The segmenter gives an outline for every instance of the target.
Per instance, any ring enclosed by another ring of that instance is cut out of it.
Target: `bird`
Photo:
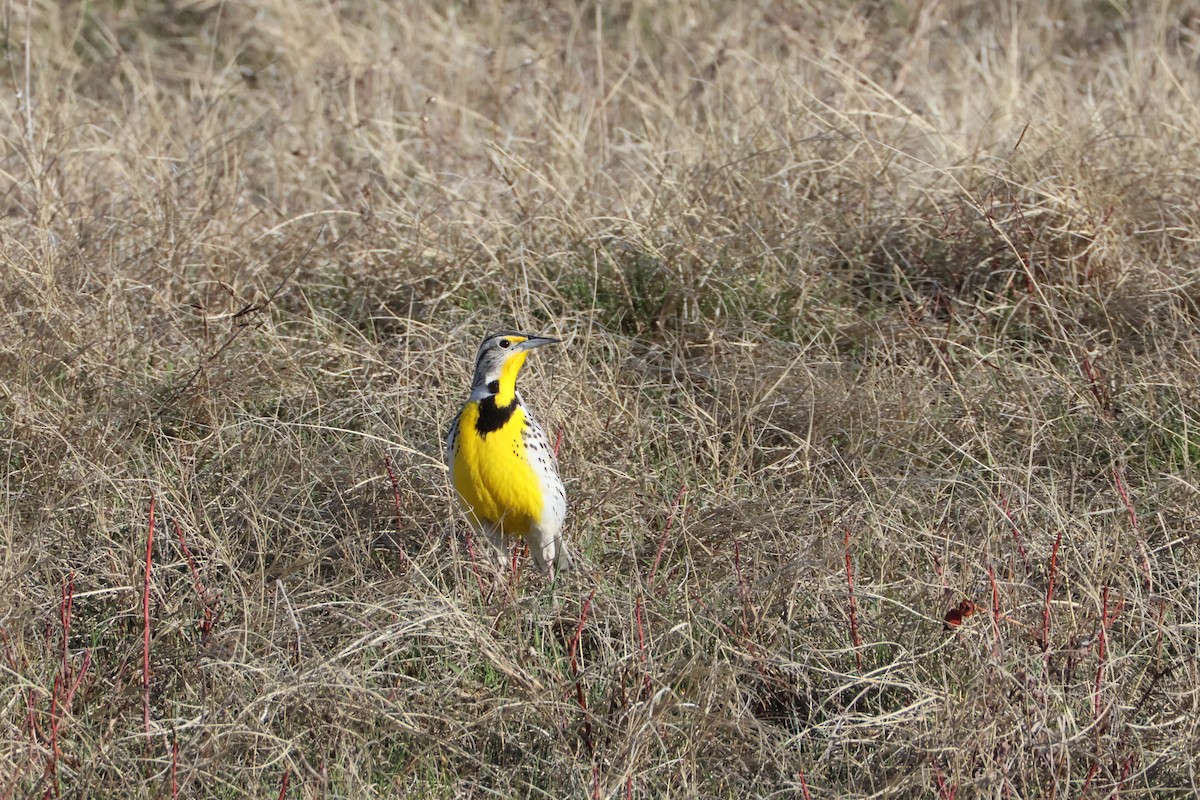
[[[536,564],[553,582],[556,572],[569,568],[571,562],[561,534],[567,511],[566,492],[558,473],[556,456],[543,429],[534,419],[516,387],[518,375],[530,351],[562,340],[512,331],[503,331],[486,336],[478,348],[469,398],[451,423],[446,440],[446,458],[452,485],[473,529],[489,539],[499,563],[507,538],[524,539]]]

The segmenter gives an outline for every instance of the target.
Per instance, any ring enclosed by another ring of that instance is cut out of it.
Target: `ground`
[[[404,4],[294,0],[73,3],[10,0],[2,6],[4,111],[0,125],[0,797],[601,798],[1192,796],[1197,788],[1200,615],[1200,209],[1200,3],[1059,0],[1047,3],[643,2]],[[446,427],[468,392],[474,350],[485,333],[509,327],[564,339],[529,361],[521,391],[559,450],[576,568],[550,586],[521,551],[498,574],[454,506],[441,456]]]

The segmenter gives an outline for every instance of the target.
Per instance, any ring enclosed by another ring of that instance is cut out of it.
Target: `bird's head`
[[[560,339],[507,331],[488,335],[480,345],[476,360],[471,396],[474,401],[494,394],[498,406],[505,406],[512,402],[515,397],[516,378],[525,361],[529,351],[547,344],[558,343]]]

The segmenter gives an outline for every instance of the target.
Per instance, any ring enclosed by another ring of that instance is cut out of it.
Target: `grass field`
[[[396,798],[1191,797],[1200,784],[1200,2],[998,2],[475,2],[453,7],[325,0],[4,1],[0,21],[0,459],[0,798]],[[440,451],[482,335],[504,327],[564,338],[530,358],[521,389],[559,447],[576,569],[550,587],[523,553],[497,574],[477,550],[451,497]]]

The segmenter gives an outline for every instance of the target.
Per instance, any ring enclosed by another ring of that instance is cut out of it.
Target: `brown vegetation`
[[[1065,0],[1037,3],[644,2],[408,4],[287,0],[90,3],[9,0],[2,7],[4,113],[0,121],[0,797],[76,797],[1102,797],[1197,790],[1200,469],[1200,204],[1200,4]],[[441,436],[467,389],[470,358],[482,334],[512,326],[567,340],[525,370],[524,395],[560,443],[577,570],[549,588],[523,555],[498,579],[469,550],[442,468]]]

